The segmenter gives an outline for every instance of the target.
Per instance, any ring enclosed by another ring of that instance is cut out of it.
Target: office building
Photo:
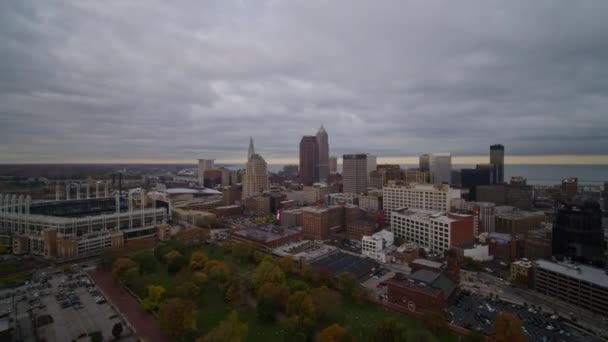
[[[376,212],[383,209],[382,202],[382,190],[375,191],[368,191],[367,195],[363,195],[359,196],[359,207],[366,211],[372,212]]]
[[[419,169],[422,171],[429,171],[430,173],[430,157],[428,154],[424,154],[419,156]]]
[[[476,237],[480,233],[487,233],[494,232],[495,222],[495,210],[496,206],[494,203],[486,202],[464,202],[462,205],[462,209],[468,210],[474,214],[478,215],[478,220],[479,224],[478,228],[478,232],[476,232]]]
[[[477,189],[477,186],[484,185],[489,185],[493,183],[494,166],[486,164],[485,165],[481,164],[482,165],[477,165],[475,169],[461,169],[461,187],[468,189],[469,193],[468,199],[472,201],[476,201],[477,199],[476,193]]]
[[[433,184],[437,185],[444,184],[450,184],[451,178],[451,154],[447,153],[437,153],[431,155],[430,162],[430,171]]]
[[[552,255],[552,224],[545,223],[541,228],[535,230],[531,230],[526,233],[524,243],[524,257],[531,260],[544,259],[550,259]]]
[[[560,205],[553,225],[552,242],[552,251],[555,256],[571,258],[576,261],[603,264],[605,256],[604,251],[604,233],[602,225],[602,214],[598,203],[588,202],[583,204],[564,204]]]
[[[368,187],[371,188],[382,189],[385,183],[385,176],[383,172],[379,171],[370,171],[369,176]]]
[[[198,168],[197,172],[198,176],[198,181],[199,185],[204,186],[205,175],[205,171],[214,168],[214,160],[212,159],[198,159]]]
[[[318,141],[316,136],[303,136],[300,143],[300,163],[299,167],[300,181],[303,185],[311,185],[314,183],[319,181],[319,169],[318,165],[319,159],[319,150]]]
[[[602,193],[603,205],[603,209],[604,211],[608,211],[608,182],[604,182],[604,185]]]
[[[368,177],[368,181],[369,183],[370,172],[375,171],[377,171],[377,157],[372,155],[367,154],[367,163],[366,172]]]
[[[361,240],[363,236],[373,234],[376,230],[376,224],[371,221],[363,219],[358,219],[353,221],[346,224],[346,238],[350,240],[354,240],[356,241]]]
[[[576,177],[568,177],[570,178],[566,178],[562,179],[561,184],[561,189],[562,199],[566,200],[570,200],[574,198],[576,195],[578,191],[578,178]]]
[[[494,168],[494,177],[493,175],[494,184],[504,184],[504,146],[500,144],[490,145],[490,162]]]
[[[405,207],[417,209],[425,209],[445,212],[450,211],[452,199],[460,199],[460,190],[451,188],[447,185],[439,185],[441,186],[414,184],[413,185],[393,186],[388,186],[383,188],[383,206],[388,216],[393,209]]]
[[[290,209],[288,210],[282,210],[280,213],[280,225],[284,227],[302,227],[302,219],[303,215],[302,210],[298,209]]]
[[[546,218],[544,212],[540,211],[526,211],[510,206],[497,206],[495,209],[495,226],[494,228],[495,232],[515,235],[518,234],[524,234],[531,230],[539,229]]]
[[[271,214],[271,197],[267,195],[256,195],[243,199],[243,206],[246,213],[252,214],[258,216],[265,216]]]
[[[377,171],[378,171],[383,173],[385,180],[385,182],[393,180],[402,180],[403,178],[402,169],[401,171],[400,165],[396,164],[380,164],[376,167]]]
[[[532,186],[526,185],[499,184],[495,185],[480,185],[476,187],[476,197],[477,201],[494,203],[497,205],[506,205],[513,206],[519,209],[526,210],[530,210],[532,207],[533,191]]]
[[[453,214],[446,214],[441,212],[429,210],[401,208],[394,210],[391,215],[391,228],[396,237],[401,237],[413,242],[435,253],[441,254],[451,247],[449,246],[470,243],[474,241],[474,220],[471,215]]]
[[[334,174],[337,173],[338,168],[337,167],[338,163],[337,162],[337,157],[333,156],[332,155],[329,159],[329,170],[330,174]]]
[[[352,193],[334,193],[326,196],[325,201],[326,206],[344,205],[358,205],[359,201],[358,202],[359,195]]]
[[[342,229],[344,224],[344,207],[340,206],[335,206],[333,207],[324,208],[314,207],[306,207],[302,208],[302,232],[304,237],[308,239],[320,240],[324,240],[328,238],[331,232],[336,232]]]
[[[512,262],[510,266],[510,280],[513,282],[517,282],[520,284],[524,284],[527,286],[533,286],[533,262],[527,259],[522,259]]]
[[[604,269],[596,268],[584,265],[580,265],[567,263],[557,263],[545,260],[539,260],[534,263],[534,282],[535,290],[543,294],[547,295],[583,308],[600,315],[608,316],[608,275]]]
[[[301,231],[297,229],[291,229],[286,227],[276,226],[259,227],[257,226],[245,226],[231,232],[231,240],[237,242],[243,242],[250,246],[252,246],[256,249],[265,253],[270,253],[272,249],[285,245],[299,241],[302,237]]]
[[[405,176],[404,177],[406,184],[410,184],[414,183],[419,184],[429,184],[430,182],[430,171],[425,171],[418,168],[414,168],[412,169],[408,169],[404,171]]]
[[[380,230],[382,231],[377,232],[372,235],[365,235],[361,237],[361,252],[362,256],[374,259],[380,262],[385,263],[387,262],[387,256],[392,250],[396,250],[396,246],[394,246],[394,233],[384,230]]]
[[[250,139],[250,143],[248,153],[248,159],[243,180],[242,199],[246,199],[263,193],[265,191],[269,191],[269,184],[267,172],[267,164],[262,156],[261,156],[254,151],[253,139]]]
[[[357,194],[364,192],[367,187],[367,180],[368,176],[367,167],[367,154],[347,154],[343,156],[343,171],[342,176],[343,192]]]
[[[318,148],[318,163],[317,161],[318,169],[318,176],[320,181],[327,182],[329,174],[329,152],[328,135],[323,125],[322,124],[316,135],[317,142]]]
[[[337,186],[330,186],[324,183],[316,183],[310,186],[303,186],[303,198],[305,204],[316,204],[323,203],[327,195],[337,192]]]

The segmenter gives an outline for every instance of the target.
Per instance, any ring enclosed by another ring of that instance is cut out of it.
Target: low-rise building
[[[410,264],[411,262],[419,257],[419,251],[420,249],[418,245],[414,243],[409,242],[403,244],[395,249],[394,251],[390,252],[390,258],[391,262],[401,264]]]
[[[549,259],[552,255],[552,224],[546,223],[541,227],[543,228],[528,231],[525,235],[524,244],[524,257],[531,260],[544,259]]]
[[[368,191],[368,194],[359,196],[359,207],[364,210],[372,212],[376,212],[382,210],[382,193],[378,191]]]
[[[534,284],[536,291],[541,293],[570,303],[604,316],[608,316],[608,275],[605,270],[584,265],[579,265],[564,263],[557,263],[545,260],[539,260],[534,263]]]
[[[216,215],[212,212],[196,210],[186,210],[177,208],[172,210],[172,217],[174,221],[180,224],[187,226],[194,225],[192,226],[204,227],[206,222],[211,222],[216,219]]]
[[[323,202],[328,194],[336,193],[337,191],[336,187],[328,185],[324,183],[316,183],[310,186],[303,186],[303,195],[304,203],[309,205],[314,204],[318,204]]]
[[[523,259],[512,262],[510,266],[510,280],[518,283],[522,285],[531,286],[533,279],[533,263],[527,259]]]
[[[484,240],[488,243],[490,254],[496,259],[507,262],[511,262],[523,257],[524,249],[524,240],[520,237],[509,234],[499,233],[488,233]]]
[[[344,205],[348,204],[353,205],[358,205],[358,199],[359,195],[352,193],[334,193],[332,194],[326,195],[325,203],[327,206]]]
[[[493,256],[490,253],[490,248],[488,244],[472,243],[464,244],[453,246],[452,249],[459,255],[463,257],[467,257],[480,262],[484,262],[493,260]]]
[[[358,240],[362,239],[365,235],[369,235],[373,234],[376,230],[376,225],[374,222],[367,220],[359,219],[353,221],[346,224],[346,238],[350,240]]]
[[[272,249],[300,240],[302,237],[302,231],[299,229],[286,228],[278,226],[251,226],[235,230],[231,234],[231,239],[234,241],[246,242],[251,244],[261,251],[268,252]]]
[[[387,257],[393,250],[398,249],[394,245],[394,233],[384,230],[383,230],[371,235],[366,235],[362,237],[361,241],[362,251],[362,255],[376,260],[380,262],[385,263],[389,260]]]
[[[331,207],[306,207],[302,208],[302,226],[303,236],[310,239],[323,240],[328,239],[330,232],[335,232],[341,230],[344,224],[344,206],[333,206]]]
[[[242,207],[237,205],[228,205],[226,206],[221,206],[214,209],[214,212],[218,218],[225,217],[233,216],[237,216],[242,214]]]
[[[298,209],[292,209],[290,210],[284,210],[280,212],[280,225],[283,227],[297,227],[297,226],[301,227],[302,225],[302,219],[303,215],[302,210]]]
[[[387,281],[387,286],[388,302],[399,306],[409,311],[423,314],[428,313],[438,314],[443,316],[452,297],[456,292],[457,286],[448,276],[442,273],[426,270],[419,270],[406,277],[400,274]]]

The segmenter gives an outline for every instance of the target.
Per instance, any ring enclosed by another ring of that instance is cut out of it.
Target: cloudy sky
[[[300,136],[314,134],[322,122],[329,133],[331,154],[366,152],[388,157],[410,156],[426,152],[449,151],[458,156],[486,155],[489,144],[503,142],[509,155],[608,155],[608,1],[367,1],[308,0],[280,1],[158,1],[6,0],[0,2],[0,163],[29,162],[130,161],[191,161],[197,158],[240,160],[245,158],[249,136],[254,136],[257,150],[271,162],[297,158]],[[586,157],[592,162],[606,156]]]

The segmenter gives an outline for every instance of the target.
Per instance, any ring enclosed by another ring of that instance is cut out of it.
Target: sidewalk
[[[160,329],[158,321],[152,315],[141,308],[138,302],[123,289],[115,284],[109,272],[103,272],[95,270],[88,271],[90,276],[101,291],[108,300],[120,313],[124,315],[132,326],[135,334],[142,338],[147,342],[169,342],[174,341],[171,337],[164,334]]]

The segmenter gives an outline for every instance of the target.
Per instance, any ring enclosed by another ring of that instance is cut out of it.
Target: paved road
[[[109,272],[104,272],[93,270],[88,273],[98,287],[109,301],[126,317],[133,327],[136,334],[143,338],[147,342],[170,342],[174,340],[163,333],[160,329],[158,322],[153,316],[141,308],[137,301],[132,297],[123,289],[115,284]]]

